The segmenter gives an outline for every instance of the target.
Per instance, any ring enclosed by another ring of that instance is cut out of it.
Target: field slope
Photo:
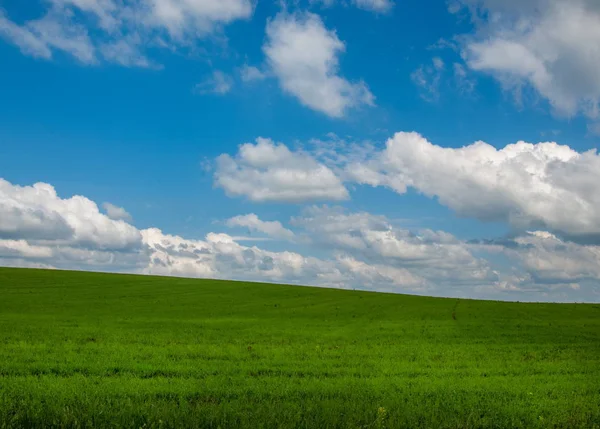
[[[333,428],[424,428],[531,427],[600,428],[600,305],[531,304],[433,298],[251,283],[20,269],[0,269],[0,427],[92,427]]]

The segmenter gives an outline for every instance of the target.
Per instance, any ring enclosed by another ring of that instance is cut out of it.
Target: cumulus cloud
[[[600,246],[592,245],[581,245],[576,243],[563,241],[554,235],[544,231],[534,231],[515,239],[516,247],[507,251],[518,258],[518,260],[537,281],[543,283],[555,283],[573,285],[584,280],[600,280]]]
[[[445,232],[425,229],[412,231],[399,227],[385,217],[363,212],[353,213],[338,207],[309,207],[291,221],[296,230],[286,229],[279,221],[263,221],[253,214],[237,216],[226,221],[228,226],[244,227],[309,248],[318,249],[325,257],[306,256],[294,251],[274,251],[240,244],[236,238],[227,234],[210,232],[200,241],[164,233],[158,228],[139,230],[122,220],[115,220],[100,212],[96,204],[83,196],[60,198],[50,184],[39,183],[29,186],[16,186],[2,179],[0,183],[0,266],[12,266],[77,269],[192,277],[248,280],[399,292],[406,291],[437,295],[477,297],[515,297],[519,299],[573,300],[576,293],[585,298],[590,291],[597,291],[600,280],[600,246],[579,244],[561,239],[549,232],[536,231],[501,240],[466,243]],[[503,254],[514,262],[500,271],[483,256]]]
[[[426,290],[428,285],[426,280],[404,268],[400,268],[388,265],[374,264],[369,264],[363,261],[355,259],[351,256],[342,254],[337,257],[338,264],[345,269],[359,280],[362,287],[365,287],[379,291],[394,290],[394,287],[407,287],[415,291]]]
[[[20,187],[0,178],[0,238],[9,238],[30,239],[38,241],[52,240],[72,246],[87,246],[91,248],[104,250],[119,249],[127,249],[139,247],[141,243],[141,236],[136,228],[121,220],[114,220],[101,213],[96,203],[82,196],[75,196],[62,200],[51,185],[43,183]]]
[[[600,97],[600,75],[596,72],[600,67],[600,8],[596,0],[534,0],[505,2],[494,0],[462,0],[463,4],[471,9],[477,28],[476,34],[464,38],[463,55],[468,66],[475,70],[487,73],[494,77],[506,88],[513,91],[519,98],[523,88],[529,87],[549,102],[554,112],[565,117],[581,113],[591,118],[598,118]]]
[[[364,82],[350,82],[339,75],[339,56],[345,49],[345,45],[338,37],[335,31],[327,29],[319,16],[310,13],[293,15],[281,13],[267,24],[267,40],[263,48],[268,64],[283,90],[296,97],[307,107],[333,117],[343,117],[350,108],[374,104],[374,97]]]
[[[92,201],[82,196],[75,196],[65,199],[59,197],[51,184],[37,183],[31,186],[16,186],[0,178],[0,259],[3,265],[31,266],[88,269],[109,269],[115,271],[127,271],[134,270],[143,265],[145,257],[141,234],[136,228],[121,220],[115,220],[100,212],[98,206]],[[18,261],[29,261],[25,265]]]
[[[285,145],[276,143],[269,139],[257,138],[256,144],[246,143],[240,146],[238,153],[234,157],[224,154],[217,158],[217,166],[214,176],[215,185],[222,188],[231,196],[244,196],[253,201],[262,202],[269,201],[290,202],[295,203],[313,200],[343,200],[348,198],[348,192],[339,179],[328,167],[318,162],[308,154],[290,151]]]
[[[2,239],[0,242],[0,257],[7,258],[11,258],[16,257],[23,258],[40,259],[49,258],[53,255],[52,249],[44,246],[31,245],[25,240],[12,240]]]
[[[249,18],[253,11],[253,4],[251,0],[199,0],[195,1],[179,0],[153,0],[150,7],[151,13],[145,18],[150,25],[160,28],[166,28],[172,37],[181,38],[190,35],[206,34],[214,30],[216,25],[229,23],[236,20]]]
[[[205,241],[199,241],[187,240],[177,236],[166,235],[156,229],[150,229],[143,232],[145,239],[152,251],[151,263],[148,269],[148,273],[202,277],[225,278],[252,280],[264,280],[282,282],[314,281],[315,273],[324,269],[325,263],[315,258],[307,258],[292,252],[270,252],[254,247],[247,247],[235,242],[230,235],[212,233],[208,234]]]
[[[408,269],[420,278],[422,283],[429,281],[430,286],[451,283],[455,286],[467,283],[493,283],[497,278],[485,261],[472,255],[467,245],[450,234],[440,231],[434,231],[426,229],[416,232],[394,226],[386,217],[374,215],[366,212],[350,213],[339,207],[319,207],[313,206],[305,210],[302,216],[293,218],[293,224],[304,229],[312,241],[322,246],[349,253],[360,259],[383,266],[387,266],[402,269]]]
[[[382,288],[386,290],[420,290],[423,286],[421,279],[408,270],[369,263],[338,253],[327,259],[321,259],[289,251],[275,252],[239,244],[233,236],[220,233],[208,233],[204,240],[192,240],[164,233],[156,228],[138,230],[123,220],[115,220],[100,212],[96,204],[83,196],[60,198],[52,185],[41,183],[21,187],[0,179],[0,265],[94,270],[99,271],[128,272],[177,276],[250,280],[351,288]],[[294,238],[294,233],[275,221],[263,221],[251,214],[230,218],[227,225],[244,227],[287,240]],[[105,204],[105,209],[122,218],[124,209]]]
[[[264,221],[258,218],[256,214],[252,213],[250,214],[237,216],[227,220],[226,224],[230,227],[243,227],[247,228],[251,231],[261,232],[271,237],[281,239],[290,240],[294,238],[294,233],[290,230],[286,228],[278,221]]]
[[[490,287],[475,288],[476,293],[491,292],[525,296],[528,300],[544,300],[550,298],[559,301],[573,301],[580,297],[579,301],[591,299],[600,292],[600,246],[566,241],[547,231],[527,231],[517,236],[488,240],[475,240],[469,245],[472,249],[495,256],[502,255],[507,258],[507,263],[510,268],[499,275],[499,281]]]
[[[245,196],[254,201],[272,201],[295,202],[318,200],[342,200],[349,197],[344,182],[387,187],[402,195],[411,187],[450,208],[462,216],[487,221],[508,223],[516,233],[530,229],[546,229],[578,243],[600,243],[600,197],[596,191],[600,178],[600,156],[594,151],[580,152],[554,142],[530,143],[520,141],[499,149],[481,141],[459,148],[447,148],[431,143],[418,133],[398,132],[381,148],[366,141],[363,145],[350,144],[334,136],[329,141],[313,140],[303,149],[293,152],[283,145],[267,139],[259,139],[256,144],[243,144],[236,156],[220,155],[214,183],[233,196]]]
[[[128,222],[132,222],[132,217],[124,208],[116,206],[108,202],[106,202],[102,205],[105,210],[108,217],[113,220],[122,220]]]
[[[237,20],[249,18],[253,12],[253,2],[249,0],[128,0],[124,1],[110,0],[50,0],[43,16],[20,24],[11,21],[4,12],[0,11],[0,36],[18,46],[24,54],[47,59],[52,58],[55,51],[61,51],[71,55],[82,63],[93,64],[103,60],[131,67],[149,67],[153,65],[143,53],[143,47],[190,47],[196,39],[204,37],[218,30],[224,25]]]
[[[151,229],[141,232],[152,251],[150,266],[143,272],[153,274],[250,280],[347,288],[353,288],[398,291],[399,290],[423,290],[424,280],[404,269],[378,265],[371,265],[340,253],[331,259],[325,260],[312,257],[306,257],[294,252],[271,252],[255,247],[244,246],[234,241],[232,237],[226,234],[209,233],[204,241],[187,240],[180,237],[167,235],[156,229]]]
[[[163,234],[162,231],[156,228],[150,228],[142,231],[143,240],[150,250],[149,264],[144,270],[146,273],[151,274],[194,277],[216,277],[216,272],[208,243],[196,240],[186,240],[178,236]]]
[[[385,186],[399,193],[405,193],[409,186],[430,197],[437,197],[440,203],[451,208],[461,215],[485,220],[507,222],[516,229],[521,231],[528,228],[537,228],[560,232],[574,239],[591,239],[600,233],[600,195],[596,192],[600,177],[600,158],[595,151],[579,153],[566,146],[562,146],[552,142],[532,144],[521,141],[499,150],[481,141],[461,148],[445,148],[432,144],[419,134],[399,132],[387,141],[385,150],[375,154],[371,160],[346,166],[349,177],[359,183],[375,186]]]

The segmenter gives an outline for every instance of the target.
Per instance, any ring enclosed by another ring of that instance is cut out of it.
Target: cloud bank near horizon
[[[553,142],[535,143],[517,142],[499,150],[481,141],[459,148],[446,148],[432,144],[419,134],[400,132],[391,137],[382,148],[366,144],[360,152],[351,144],[336,140],[334,150],[317,141],[311,148],[292,149],[264,137],[239,146],[237,155],[222,154],[216,161],[214,183],[232,197],[244,197],[256,203],[270,202],[301,205],[297,214],[288,219],[262,219],[254,213],[243,213],[224,220],[224,228],[250,232],[262,246],[240,244],[242,240],[227,231],[209,232],[202,241],[169,234],[156,227],[136,229],[130,214],[123,208],[104,202],[103,209],[85,196],[60,197],[53,186],[42,182],[23,187],[0,179],[0,265],[48,267],[208,278],[234,279],[437,295],[522,300],[597,300],[600,292],[600,247],[597,239],[600,233],[600,200],[593,190],[599,178],[600,159],[595,151],[581,153]],[[384,187],[402,196],[410,187],[464,216],[485,221],[504,222],[512,231],[509,237],[488,237],[466,241],[444,231],[401,227],[387,217],[363,211],[353,212],[330,203],[351,198],[353,186]],[[271,249],[275,241],[279,250]]]

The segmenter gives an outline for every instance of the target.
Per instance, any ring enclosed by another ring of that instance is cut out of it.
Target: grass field
[[[534,304],[448,299],[235,282],[19,269],[0,269],[0,427],[255,428],[479,428],[552,428],[600,428],[600,305]]]

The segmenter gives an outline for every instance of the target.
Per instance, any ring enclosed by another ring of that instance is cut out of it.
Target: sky
[[[0,265],[245,280],[439,296],[520,301],[600,302],[600,158],[596,152],[600,135],[600,4],[595,0],[457,0],[425,2],[413,0],[15,0],[0,0]]]

